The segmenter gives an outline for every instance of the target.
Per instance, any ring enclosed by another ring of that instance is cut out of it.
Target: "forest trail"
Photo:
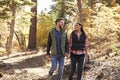
[[[0,57],[0,62],[1,60],[0,67],[0,80],[45,80],[46,76],[47,77],[50,66],[50,62],[46,60],[45,55],[44,57],[45,53],[41,50],[37,51],[36,49],[35,51],[19,52],[20,53],[11,54],[9,58],[5,57],[7,56]],[[91,59],[89,64],[87,65],[91,68],[83,70],[83,80],[120,80],[120,75],[119,77],[120,71],[120,55],[117,55],[111,58],[108,58],[103,61],[101,61],[97,59],[93,60]],[[65,67],[64,71],[63,80],[67,80],[69,75],[70,66],[69,65],[70,62],[68,58],[65,63]],[[53,75],[52,80],[55,80],[57,70],[54,74],[54,77]],[[75,80],[76,80],[76,74],[75,72],[74,79]]]

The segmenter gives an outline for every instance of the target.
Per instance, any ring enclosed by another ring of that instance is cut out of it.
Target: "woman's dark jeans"
[[[75,55],[71,56],[71,69],[69,77],[69,80],[72,80],[73,75],[76,69],[76,65],[77,67],[77,79],[75,80],[81,80],[82,78],[82,72],[84,65],[84,61],[85,55],[83,54],[81,55]]]

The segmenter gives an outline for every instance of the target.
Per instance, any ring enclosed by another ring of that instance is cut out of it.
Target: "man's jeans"
[[[57,66],[58,63],[59,65],[57,79],[55,80],[62,80],[63,71],[64,67],[64,56],[62,55],[56,54],[58,55],[53,55],[52,57],[52,61],[51,68],[49,72],[49,75],[52,75],[55,70],[56,70]]]

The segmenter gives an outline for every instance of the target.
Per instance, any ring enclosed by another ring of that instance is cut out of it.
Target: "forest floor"
[[[50,68],[50,61],[47,61],[46,57],[45,59],[45,52],[44,52],[41,50],[36,50],[34,51],[19,52],[17,53],[11,54],[9,58],[6,56],[4,56],[0,57],[0,80],[46,80],[47,75]],[[120,55],[116,55],[114,56],[105,58],[104,60],[94,59],[90,59],[90,63],[86,65],[88,66],[83,72],[83,80],[120,80]],[[63,78],[62,80],[67,80],[69,75],[70,65],[70,61],[68,58],[65,62],[65,66]],[[54,73],[54,77],[53,75],[52,80],[55,80],[56,75],[57,71]],[[73,78],[75,78],[72,80],[76,80],[76,72]]]

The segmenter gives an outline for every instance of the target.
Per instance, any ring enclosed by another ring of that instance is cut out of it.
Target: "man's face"
[[[63,28],[64,24],[64,20],[60,20],[59,25],[60,28]]]

